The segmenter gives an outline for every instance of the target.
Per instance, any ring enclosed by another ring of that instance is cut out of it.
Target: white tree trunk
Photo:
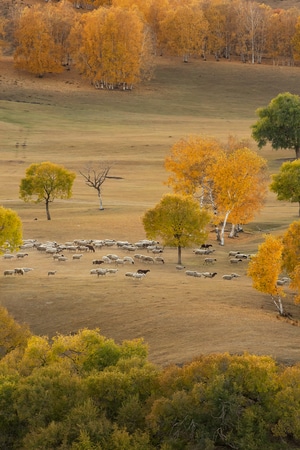
[[[224,237],[225,229],[230,211],[227,211],[224,218],[223,223],[220,234],[220,245],[222,245],[223,246],[225,242]]]

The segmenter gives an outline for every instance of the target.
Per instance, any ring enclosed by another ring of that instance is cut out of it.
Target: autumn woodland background
[[[270,297],[254,290],[250,278],[246,276],[247,262],[234,269],[241,277],[228,283],[221,276],[233,270],[227,258],[230,249],[254,254],[267,233],[281,235],[293,221],[298,220],[298,205],[278,201],[270,191],[264,208],[236,239],[226,239],[224,247],[218,246],[211,228],[208,240],[215,249],[217,275],[213,280],[186,277],[184,271],[176,270],[176,249],[164,249],[165,265],[151,265],[149,274],[141,282],[126,278],[122,267],[116,276],[97,278],[89,274],[95,255],[87,254],[79,261],[68,261],[62,265],[32,250],[21,264],[35,269],[22,277],[2,277],[3,270],[15,267],[17,261],[0,261],[1,304],[17,322],[28,325],[34,336],[24,356],[14,353],[1,365],[1,401],[6,415],[2,415],[2,448],[77,448],[142,449],[197,448],[207,450],[217,448],[268,449],[300,448],[298,423],[299,393],[292,390],[299,385],[299,305],[294,305],[293,292],[287,287],[284,302],[293,319],[279,318]],[[192,135],[209,135],[226,142],[229,135],[248,140],[251,148],[256,149],[249,129],[256,119],[255,110],[282,92],[299,93],[297,2],[274,1],[263,7],[243,1],[221,3],[225,8],[233,4],[246,14],[246,5],[252,5],[264,21],[256,42],[267,46],[262,50],[258,44],[254,54],[244,31],[238,39],[234,28],[230,59],[224,58],[222,35],[214,35],[215,25],[207,28],[206,55],[203,59],[203,48],[194,53],[169,46],[166,37],[149,34],[149,21],[146,28],[150,53],[133,78],[115,77],[115,71],[89,73],[75,61],[84,61],[83,53],[78,56],[75,38],[57,52],[44,51],[54,56],[54,65],[42,71],[26,66],[26,52],[30,47],[30,17],[25,23],[28,34],[22,51],[15,53],[22,38],[19,27],[27,3],[47,28],[46,41],[50,45],[49,30],[59,30],[62,20],[68,21],[64,28],[81,35],[85,14],[97,14],[88,2],[14,2],[3,0],[1,10],[3,47],[0,62],[0,171],[1,177],[0,204],[16,211],[22,219],[24,238],[62,242],[78,239],[116,239],[134,242],[145,237],[141,217],[168,191],[164,160],[175,142]],[[19,197],[19,183],[30,163],[50,160],[77,173],[71,200],[57,200],[51,205],[52,221],[47,221],[43,205],[25,204]],[[99,211],[96,193],[85,185],[78,171],[104,160],[112,162],[111,175],[118,178],[105,181],[103,193],[104,211]],[[275,151],[267,146],[258,153],[267,159],[269,174],[278,172],[282,163],[295,157],[290,150]],[[183,252],[183,264],[189,269],[204,271],[203,259],[186,248]],[[192,411],[201,394],[193,387],[196,380],[208,380],[213,373],[212,382],[200,384],[207,415],[193,416]],[[96,357],[91,347],[86,358],[70,359],[71,352],[82,352],[83,342],[95,343],[105,350]],[[145,21],[135,9],[129,12],[136,22],[143,43]],[[109,340],[106,347],[95,332],[75,334],[84,328],[96,329]],[[73,45],[70,66],[60,66],[71,49]],[[52,393],[43,404],[39,399],[44,389]],[[53,337],[61,334],[53,348],[44,336]],[[167,370],[157,376],[152,363]],[[220,2],[206,2],[216,13]],[[148,349],[140,342],[125,344],[133,339],[144,339]],[[157,13],[170,2],[157,2]],[[203,354],[201,361],[190,366],[189,362]],[[256,356],[238,359],[245,351]],[[110,368],[100,373],[104,359]],[[47,277],[48,270],[58,270],[54,277]],[[52,378],[60,379],[52,392]],[[136,386],[127,397],[126,386]],[[240,429],[233,427],[241,416]],[[32,389],[40,379],[42,388]],[[239,27],[245,25],[246,20],[238,20]],[[99,437],[100,428],[108,433]],[[240,384],[230,383],[236,376]],[[234,356],[217,356],[227,352]],[[62,398],[57,408],[56,397]],[[85,416],[85,424],[77,418]],[[105,254],[99,249],[96,256]],[[182,61],[188,55],[188,64]]]

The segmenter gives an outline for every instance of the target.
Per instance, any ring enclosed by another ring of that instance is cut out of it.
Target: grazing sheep
[[[131,264],[134,264],[134,260],[133,258],[129,256],[125,256],[124,258],[123,256],[123,261],[126,263],[127,262]]]
[[[240,275],[233,273],[229,275],[224,275],[221,277],[225,280],[232,280],[234,278],[240,277],[238,276]]]
[[[207,249],[213,246],[211,245],[213,244],[202,244],[201,247],[203,249]]]
[[[96,273],[99,278],[100,274],[101,276],[106,275],[108,269],[100,268],[98,269],[96,269]]]
[[[22,268],[25,273],[29,272],[30,271],[35,270],[32,268],[24,267]]]
[[[213,264],[218,260],[215,258],[205,258],[204,260],[204,264],[208,265],[209,264]]]
[[[146,262],[147,263],[154,263],[155,261],[153,257],[149,256],[143,256],[142,261]]]
[[[133,274],[133,278],[141,280],[141,279],[145,277],[145,274],[141,273],[134,272]]]
[[[124,265],[125,263],[125,261],[121,258],[117,258],[119,259],[114,260],[114,263],[117,265]]]
[[[204,278],[212,278],[216,276],[218,274],[215,272],[203,272],[202,274]]]
[[[23,257],[28,256],[28,253],[17,253],[16,257],[19,258],[25,258]]]
[[[154,258],[154,261],[160,263],[164,264],[165,263],[164,258],[160,257],[162,256],[158,256]]]
[[[134,258],[137,259],[143,259],[144,255],[140,254],[134,254]]]
[[[115,268],[107,268],[106,271],[106,273],[111,274],[115,274],[119,271],[118,270],[117,268],[113,269]]]
[[[5,270],[4,272],[4,276],[13,275],[15,274],[15,271],[13,270]]]
[[[207,255],[212,253],[216,250],[212,249],[195,249],[192,251],[196,254],[194,255]]]
[[[282,286],[288,284],[290,280],[291,279],[289,279],[285,277],[281,279],[278,279],[276,282],[276,283],[278,286]]]
[[[185,269],[185,266],[181,265],[176,265],[176,270],[180,271]]]
[[[69,259],[66,257],[61,255],[62,256],[60,256],[56,259],[59,261],[66,261]]]
[[[48,276],[53,276],[58,272],[55,270],[53,271],[48,271]]]
[[[185,272],[187,276],[195,276],[195,275],[197,272],[196,271],[186,270],[186,272]]]
[[[92,274],[97,274],[97,270],[99,269],[92,269],[90,270],[90,274],[94,275]]]
[[[249,259],[250,257],[250,255],[239,253],[236,255],[235,254],[235,258],[244,259]]]
[[[63,254],[59,254],[57,253],[53,255],[53,259],[56,260],[58,260],[59,257],[64,257],[64,255]]]
[[[95,259],[97,260],[93,260],[92,264],[95,265],[99,265],[104,263],[104,261],[103,260]]]
[[[15,268],[14,271],[16,275],[24,275],[24,270],[21,268]]]
[[[4,254],[3,257],[5,259],[13,259],[14,257],[14,255],[10,254]]]
[[[126,271],[125,276],[129,277],[133,277],[134,272],[127,272]]]
[[[74,254],[72,257],[73,260],[80,260],[81,259],[83,255],[81,254]]]
[[[119,256],[118,256],[115,254],[107,254],[106,256],[111,260],[113,261],[114,260],[120,259]]]
[[[243,261],[243,259],[231,258],[230,261],[231,264],[236,264]]]
[[[103,256],[102,259],[102,260],[104,263],[108,263],[108,264],[112,263],[113,260],[111,259],[107,256]]]
[[[238,255],[239,254],[241,253],[238,251],[229,251],[228,257],[229,255],[229,257]]]
[[[137,272],[138,273],[146,275],[149,271],[150,273],[150,269],[138,269]]]

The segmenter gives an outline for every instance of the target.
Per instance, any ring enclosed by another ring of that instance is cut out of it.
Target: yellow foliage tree
[[[17,213],[10,209],[0,206],[0,254],[6,251],[13,251],[19,248],[22,243],[22,223],[20,218]]]
[[[291,224],[286,232],[283,236],[283,242],[284,248],[282,257],[283,261],[283,267],[291,278],[291,287],[297,290],[299,292],[295,297],[295,302],[300,304],[300,242],[299,238],[300,234],[300,221],[296,221]]]
[[[160,43],[166,47],[171,54],[176,55],[183,55],[183,62],[188,62],[189,55],[202,55],[204,39],[208,30],[208,23],[204,16],[201,6],[198,2],[191,0],[187,2],[170,2],[169,8],[165,11],[165,15],[160,24],[160,32],[159,37]]]
[[[143,23],[137,12],[133,10],[128,10],[117,7],[101,8],[85,15],[84,20],[75,27],[74,35],[80,38],[80,44],[76,54],[76,59],[77,65],[83,75],[87,78],[91,80],[95,87],[102,88],[106,87],[111,88],[121,85],[123,89],[127,88],[140,81],[141,75],[141,57],[143,50],[144,39],[143,30]]]
[[[277,286],[277,280],[282,270],[282,260],[283,244],[281,240],[272,235],[267,235],[264,242],[258,246],[258,253],[251,258],[248,266],[247,275],[252,278],[253,286],[255,289],[263,293],[270,295],[280,315],[286,315],[282,302],[282,298],[285,294],[281,286]]]
[[[212,166],[209,171],[209,176],[213,181],[215,201],[218,207],[217,212],[218,217],[222,225],[220,239],[221,246],[224,244],[224,233],[228,220],[231,222],[232,226],[230,237],[234,237],[235,233],[235,225],[249,223],[253,218],[256,212],[262,208],[266,197],[268,180],[267,175],[267,162],[255,152],[247,148],[241,148],[233,151],[226,152],[222,152],[219,157],[217,163]]]
[[[191,195],[199,199],[200,206],[213,210],[215,225],[222,223],[221,232],[216,228],[220,243],[224,245],[224,231],[229,219],[232,224],[230,237],[234,237],[236,230],[235,225],[248,223],[262,206],[267,192],[266,161],[248,148],[240,148],[235,140],[230,137],[227,148],[212,138],[193,137],[187,141],[181,140],[172,147],[171,154],[165,158],[165,168],[173,174],[167,179],[167,184],[173,188],[175,192],[179,192]]]
[[[36,6],[24,8],[18,21],[16,26],[15,37],[17,45],[14,55],[14,60],[16,68],[24,69],[40,77],[42,77],[46,72],[58,73],[63,70],[61,62],[62,58],[60,45],[54,41],[52,34],[51,23],[47,19],[46,10],[40,6]]]

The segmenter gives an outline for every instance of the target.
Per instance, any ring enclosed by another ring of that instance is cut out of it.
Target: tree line
[[[273,9],[267,5],[251,1],[235,0],[189,0],[182,2],[175,0],[65,0],[26,7],[21,3],[10,0],[3,0],[4,4],[0,17],[0,45],[6,45],[13,54],[16,67],[26,70],[38,76],[42,76],[47,72],[58,73],[74,63],[81,74],[92,82],[95,87],[111,89],[117,87],[127,89],[139,82],[152,77],[154,68],[154,56],[163,54],[181,56],[186,63],[191,56],[206,58],[212,54],[216,60],[237,58],[244,62],[259,63],[268,60],[275,64],[293,65],[300,57],[300,13],[298,9]]]
[[[19,449],[104,450],[164,450],[187,449],[211,450],[225,448],[249,450],[300,449],[299,408],[300,365],[286,366],[267,356],[218,354],[201,356],[183,365],[171,365],[164,368],[155,365],[149,361],[147,345],[140,339],[118,343],[100,334],[98,329],[92,330],[84,329],[68,335],[58,334],[52,338],[35,336],[26,326],[16,323],[4,308],[0,308],[0,448],[7,450]]]

